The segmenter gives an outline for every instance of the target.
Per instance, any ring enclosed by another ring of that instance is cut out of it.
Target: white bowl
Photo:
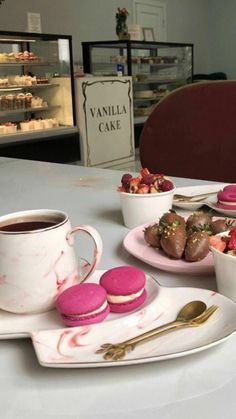
[[[213,255],[216,278],[217,288],[220,293],[231,299],[236,302],[236,256],[229,255],[220,251],[216,249],[212,246],[210,246]],[[219,236],[227,236],[228,232],[224,233],[220,233]]]
[[[174,192],[175,188],[169,191],[151,194],[152,193],[143,194],[139,194],[123,192],[119,192],[122,212],[125,226],[129,228],[134,228],[140,225],[145,223],[158,221],[158,220],[165,212],[169,211],[172,207]]]

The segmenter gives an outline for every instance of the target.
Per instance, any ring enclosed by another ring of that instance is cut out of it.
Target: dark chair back
[[[163,100],[159,102],[146,122],[140,136],[140,158],[142,166],[147,168],[153,173],[163,173],[167,175],[236,183],[236,81],[220,81],[202,82],[185,86],[175,90],[166,96]]]

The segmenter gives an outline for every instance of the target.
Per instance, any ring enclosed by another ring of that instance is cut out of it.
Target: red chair
[[[153,173],[162,173],[172,176],[193,178],[236,183],[236,81],[230,80],[203,82],[187,85],[172,92],[159,102],[146,122],[140,135],[140,158],[142,166],[147,168]]]

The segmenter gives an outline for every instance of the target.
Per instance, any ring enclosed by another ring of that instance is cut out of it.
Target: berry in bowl
[[[124,174],[121,179],[121,184],[118,188],[120,195],[121,207],[125,226],[129,228],[133,228],[145,223],[153,221],[162,216],[162,214],[170,210],[172,207],[174,192],[175,187],[171,179],[161,174],[151,174],[147,168],[143,168],[140,172],[138,176],[134,177],[128,173]]]
[[[234,227],[227,232],[225,232],[209,237],[210,248],[213,254],[215,271],[216,276],[216,280],[218,291],[222,294],[230,298],[236,302],[236,227]]]

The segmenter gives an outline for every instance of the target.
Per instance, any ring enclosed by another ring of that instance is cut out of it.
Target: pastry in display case
[[[134,124],[143,124],[148,116],[156,105],[163,97],[176,88],[192,82],[193,72],[193,44],[156,42],[123,40],[121,41],[104,41],[82,42],[83,56],[84,72],[92,74],[96,76],[111,76],[117,74],[117,66],[122,65],[124,75],[129,75],[133,77],[133,86]]]
[[[36,138],[67,135],[77,131],[75,119],[75,108],[72,51],[72,37],[68,35],[38,34],[0,31],[0,132],[1,136],[0,143]]]

